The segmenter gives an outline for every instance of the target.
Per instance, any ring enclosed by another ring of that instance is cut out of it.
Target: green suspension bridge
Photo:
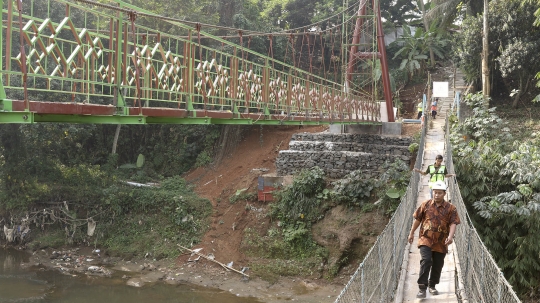
[[[240,30],[229,36],[213,36],[206,31],[217,31],[214,26],[162,17],[120,1],[98,2],[87,0],[0,0],[2,11],[2,30],[0,34],[0,123],[31,123],[42,122],[140,124],[160,123],[179,124],[263,124],[278,125],[353,124],[381,124],[381,109],[385,121],[394,122],[393,111],[378,1],[362,0],[346,7],[331,20],[292,31],[265,33]],[[274,43],[280,38],[287,42],[283,62],[274,59]],[[256,38],[263,39],[267,56],[255,52],[251,43]],[[150,27],[160,22],[168,26],[168,34]],[[230,33],[234,29],[217,27]]]

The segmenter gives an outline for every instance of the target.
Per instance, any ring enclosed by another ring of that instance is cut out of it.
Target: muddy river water
[[[230,293],[216,289],[200,287],[186,284],[172,285],[157,283],[139,288],[127,286],[125,280],[115,275],[111,278],[65,275],[58,271],[33,266],[29,266],[29,256],[24,252],[0,248],[0,303],[8,302],[85,303],[199,303],[207,302],[234,303],[252,303],[261,302],[254,298],[248,298],[238,297]]]

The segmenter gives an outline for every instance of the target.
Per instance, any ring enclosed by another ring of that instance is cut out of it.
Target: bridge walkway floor
[[[420,299],[416,298],[419,289],[417,283],[420,267],[420,254],[417,246],[418,236],[418,229],[416,230],[414,243],[406,247],[407,256],[405,256],[404,266],[407,270],[404,279],[398,287],[398,291],[403,293],[396,293],[396,303],[401,302],[431,302],[435,303],[458,302],[456,294],[456,263],[459,263],[454,243],[450,245],[448,254],[446,256],[440,282],[436,287],[439,292],[439,295],[431,295],[428,291],[425,299]],[[447,98],[440,98],[438,109],[438,113],[436,119],[428,121],[429,124],[426,136],[425,150],[423,160],[422,170],[425,171],[430,164],[434,163],[436,155],[444,155],[445,145],[445,118],[453,102],[453,97]],[[417,202],[417,208],[423,202],[430,199],[430,193],[428,185],[429,175],[422,176],[419,194]],[[451,197],[446,196],[445,199],[451,199]]]

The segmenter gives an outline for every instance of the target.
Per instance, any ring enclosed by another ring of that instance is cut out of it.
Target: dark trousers
[[[422,116],[423,111],[422,113],[422,111],[418,111],[417,119],[420,119]]]
[[[445,254],[437,252],[433,252],[430,247],[426,246],[419,246],[421,258],[420,265],[420,271],[419,275],[418,284],[421,289],[425,289],[429,286],[434,286],[440,282],[440,278],[442,269],[444,265],[444,260]]]

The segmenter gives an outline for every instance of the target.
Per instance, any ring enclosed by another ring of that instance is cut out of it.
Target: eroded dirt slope
[[[189,172],[184,176],[186,180],[194,185],[197,193],[211,201],[214,211],[210,228],[197,248],[203,247],[202,253],[212,253],[218,261],[225,263],[234,262],[234,268],[240,268],[248,265],[248,261],[240,248],[244,230],[248,227],[257,229],[266,228],[270,222],[261,209],[266,209],[267,203],[238,201],[234,204],[229,201],[229,197],[235,194],[237,190],[246,189],[246,192],[256,192],[258,175],[275,172],[275,160],[280,150],[286,150],[293,133],[308,132],[312,133],[325,131],[329,126],[312,126],[308,127],[288,126],[253,126],[245,133],[244,137],[235,152],[231,155],[226,156],[220,164],[214,167],[198,168]]]

